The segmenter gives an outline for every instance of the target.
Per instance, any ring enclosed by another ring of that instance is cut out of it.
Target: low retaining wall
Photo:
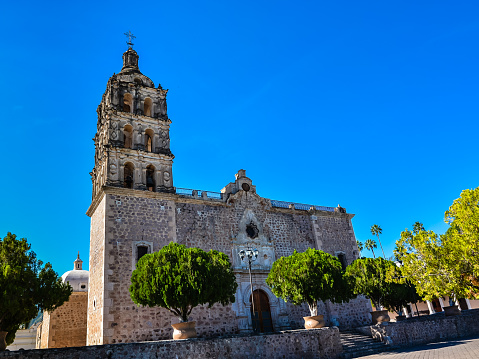
[[[210,359],[221,358],[227,359],[262,358],[266,359],[293,358],[305,358],[335,359],[340,357],[342,353],[339,331],[337,327],[306,330],[294,330],[267,334],[235,336],[209,339],[169,340],[151,342],[129,343],[54,349],[26,350],[22,351],[0,352],[0,358],[19,359],[106,359],[135,359],[139,358],[146,359]]]
[[[369,327],[363,327],[361,331],[362,333],[371,335],[375,339],[380,340],[390,345],[397,346],[407,346],[460,338],[479,334],[479,308],[472,310],[464,310],[460,316],[450,316],[446,317],[443,313],[439,313],[422,317],[417,317],[394,323],[379,324]]]

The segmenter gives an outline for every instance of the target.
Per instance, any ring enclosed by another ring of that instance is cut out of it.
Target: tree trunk
[[[377,236],[383,255],[384,260],[385,258],[385,256],[383,248],[379,237],[379,233]]]
[[[5,350],[7,345],[6,344],[6,337],[8,333],[9,332],[1,331],[0,332],[0,352]]]
[[[317,301],[313,301],[315,302],[308,302],[309,309],[311,314],[311,316],[317,316]]]

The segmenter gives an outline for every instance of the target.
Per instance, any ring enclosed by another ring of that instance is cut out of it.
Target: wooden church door
[[[253,328],[255,332],[273,332],[272,320],[269,302],[268,298],[265,292],[261,290],[256,290],[253,292],[254,302],[254,315],[252,315],[253,321]],[[253,306],[251,306],[251,312],[253,312]],[[251,296],[250,301],[251,303]]]

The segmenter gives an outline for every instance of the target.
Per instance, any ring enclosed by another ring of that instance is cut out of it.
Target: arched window
[[[147,116],[151,117],[152,101],[150,98],[146,98],[144,102],[144,115]]]
[[[134,168],[133,164],[128,162],[128,163],[125,164],[124,169],[124,187],[132,189],[133,188],[134,180]]]
[[[154,134],[153,131],[154,130],[148,129],[145,132],[145,150],[149,152],[153,152],[153,142],[152,144]]]
[[[128,93],[125,93],[123,97],[123,111],[131,113],[132,107],[132,95]]]
[[[156,187],[155,182],[154,175],[155,177],[155,167],[151,165],[148,165],[146,169],[146,183],[148,191],[156,192],[155,191]]]
[[[133,129],[131,125],[126,125],[123,132],[124,134],[124,148],[132,148],[133,130]]]
[[[255,332],[273,332],[273,327],[270,307],[269,302],[267,295],[263,290],[258,289],[253,291],[254,305],[254,314],[253,311],[253,306],[251,306],[251,310],[253,321],[253,328]],[[251,301],[251,295],[250,297],[250,303]]]

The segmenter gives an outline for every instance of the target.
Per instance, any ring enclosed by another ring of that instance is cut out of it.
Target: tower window
[[[153,152],[153,138],[154,134],[152,130],[151,129],[147,129],[145,132],[145,150],[149,152]]]
[[[123,98],[123,111],[131,113],[132,107],[132,95],[128,93],[126,93]]]
[[[124,167],[124,187],[132,189],[133,187],[134,182],[133,178],[134,174],[134,168],[132,164],[130,163],[126,163]]]
[[[144,102],[144,115],[147,116],[151,117],[152,101],[150,98],[146,98]]]
[[[142,257],[147,254],[148,254],[148,247],[146,246],[138,246],[137,249],[137,261]]]
[[[138,262],[144,255],[152,253],[153,249],[153,243],[151,242],[145,241],[141,240],[143,241],[136,241],[132,243],[132,272],[136,267]]]

